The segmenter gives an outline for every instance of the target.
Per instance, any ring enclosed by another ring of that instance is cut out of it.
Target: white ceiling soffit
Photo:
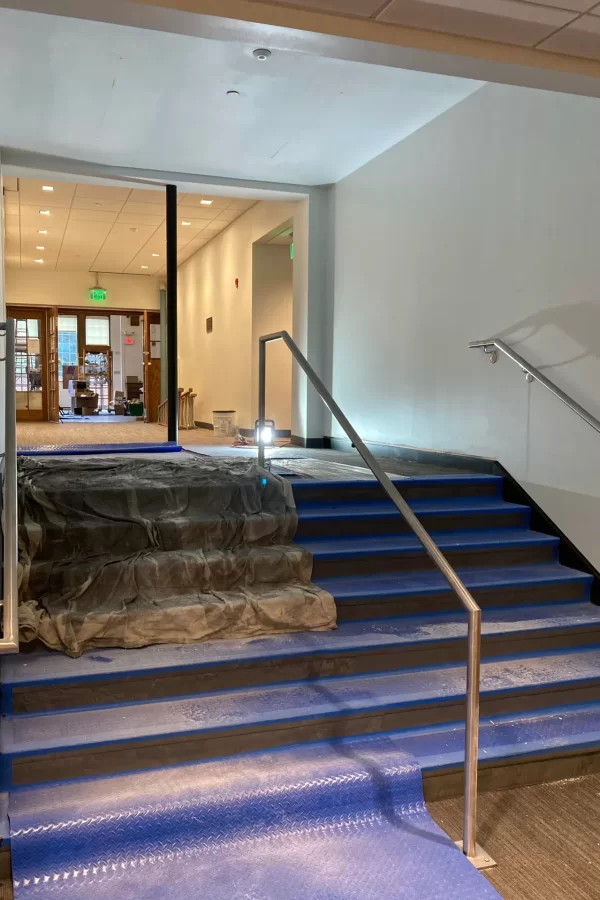
[[[252,56],[255,46],[0,8],[0,141],[0,145],[119,166],[310,185],[333,183],[418,129],[477,89],[481,82],[308,55],[293,51],[276,51],[263,63]],[[239,96],[226,96],[233,89]]]
[[[52,178],[41,180],[9,176],[4,178],[4,199],[7,266],[28,269],[160,275],[165,271],[166,245],[165,216],[165,191],[62,181]],[[178,193],[178,264],[182,263],[254,205],[254,199],[215,195],[207,193]]]

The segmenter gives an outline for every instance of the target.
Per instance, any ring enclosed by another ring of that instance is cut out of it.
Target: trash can
[[[234,410],[213,410],[213,425],[215,434],[224,437],[230,437],[235,435],[236,429],[235,421],[236,411]]]

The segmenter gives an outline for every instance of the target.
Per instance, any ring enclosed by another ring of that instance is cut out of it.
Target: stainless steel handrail
[[[568,395],[503,341],[499,339],[492,339],[469,342],[470,349],[480,348],[490,355],[495,351],[488,348],[495,348],[517,364],[526,376],[536,380],[598,432],[600,432],[600,421],[593,416],[572,398]],[[496,361],[492,355],[492,362]]]
[[[0,331],[5,337],[5,396],[4,400],[5,418],[5,433],[3,495],[3,577],[2,636],[0,640],[0,654],[14,653],[19,651],[18,632],[18,526],[17,479],[16,405],[15,354],[15,320],[8,318],[6,322],[0,322]]]
[[[318,392],[321,398],[346,433],[366,464],[419,540],[430,558],[440,571],[456,594],[468,613],[468,634],[466,731],[465,754],[465,794],[462,849],[466,856],[473,861],[483,856],[476,840],[477,830],[477,800],[481,632],[481,609],[440,550],[370,451],[361,439],[332,396],[286,330],[260,337],[259,342],[258,464],[264,467],[265,451],[263,436],[266,408],[266,345],[274,341],[283,340],[302,369]]]

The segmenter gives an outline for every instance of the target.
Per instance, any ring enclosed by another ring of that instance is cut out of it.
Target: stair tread
[[[4,669],[3,686],[38,686],[46,684],[78,683],[90,679],[156,674],[206,666],[233,665],[302,656],[331,655],[454,640],[464,640],[467,633],[467,618],[462,610],[456,612],[374,619],[343,623],[334,631],[297,633],[243,640],[223,640],[193,644],[161,645],[139,649],[90,651],[77,659],[46,652],[11,658]],[[487,636],[513,636],[542,631],[549,632],[600,625],[600,608],[586,602],[499,608],[485,612],[482,622],[482,635]]]
[[[363,598],[372,598],[446,592],[453,591],[441,573],[435,570],[423,570],[412,572],[387,573],[372,575],[348,576],[340,576],[318,579],[318,586],[332,594],[338,603]],[[593,583],[593,575],[555,563],[456,570],[468,589],[484,589],[533,585],[543,585],[576,580]]]
[[[412,534],[394,534],[392,535],[366,535],[301,539],[301,546],[310,551],[316,558],[353,556],[394,552],[425,552],[416,536]],[[509,529],[487,529],[430,533],[441,550],[468,549],[530,545],[543,545],[558,546],[560,542],[558,537],[529,530]]]
[[[150,703],[129,704],[49,714],[35,714],[5,717],[2,727],[2,752],[8,755],[37,753],[137,740],[198,734],[326,718],[344,713],[371,713],[410,705],[463,700],[467,672],[464,665],[453,664],[364,676],[337,677],[308,682],[296,682],[278,686],[243,689]],[[483,697],[505,693],[547,690],[600,679],[600,648],[586,648],[575,651],[556,651],[483,661],[481,669],[481,693]]]
[[[529,513],[530,507],[505,501],[500,497],[493,496],[488,498],[468,497],[409,500],[409,505],[417,514],[489,513],[504,513],[508,514],[518,512]],[[338,503],[309,503],[298,505],[298,514],[301,521],[343,518],[352,518],[391,517],[400,515],[392,501],[383,500],[346,503],[342,501]]]
[[[467,474],[413,476],[398,476],[391,479],[394,483],[401,485],[409,484],[417,486],[424,485],[471,484],[494,484],[500,488],[504,480],[503,476],[467,473]],[[293,481],[293,489],[317,488],[337,488],[378,486],[379,482],[375,478],[368,480],[347,479],[339,480],[335,479],[327,480],[319,480],[311,478],[298,478]]]
[[[520,756],[530,756],[561,750],[600,746],[600,702],[568,706],[560,706],[538,711],[481,718],[480,723],[479,762],[497,762]],[[424,771],[462,766],[464,762],[464,722],[391,732],[389,736],[401,748],[415,757]],[[354,738],[358,743],[367,742],[367,738]]]

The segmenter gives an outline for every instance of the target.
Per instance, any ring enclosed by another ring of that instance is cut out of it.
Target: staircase
[[[321,786],[309,805],[319,821],[342,801],[329,786],[375,780],[377,796],[345,808],[352,821],[393,827],[381,813],[382,794],[403,798],[401,808],[417,815],[423,833],[464,862],[428,817],[422,804],[421,775],[425,799],[460,795],[463,790],[466,618],[454,595],[375,481],[322,482],[293,479],[299,522],[296,541],[314,554],[313,580],[336,598],[339,625],[335,631],[122,650],[90,651],[77,660],[55,653],[32,653],[3,659],[3,790],[11,793],[12,832],[18,860],[17,899],[35,894],[40,877],[20,877],[46,859],[59,866],[67,847],[116,845],[113,828],[99,836],[102,824],[135,820],[137,833],[160,835],[156,859],[175,859],[164,852],[163,830],[176,833],[177,860],[184,829],[205,828],[207,795],[229,784],[218,822],[241,821],[248,815],[272,823],[273,809],[265,812],[264,795],[297,797],[298,783]],[[502,477],[467,475],[400,479],[395,482],[483,609],[479,783],[483,789],[546,781],[598,770],[600,762],[600,609],[590,602],[593,575],[560,564],[560,538],[530,530],[530,508],[503,500]],[[430,872],[447,864],[431,856],[414,897],[498,897],[483,880],[472,883],[462,869],[453,894],[447,886],[425,889]],[[277,812],[297,836],[313,833],[315,821],[301,798]],[[247,888],[248,872],[241,868],[244,891],[217,882],[205,896],[262,899],[287,893]],[[377,854],[390,840],[390,854],[397,854],[397,832],[384,831],[373,845],[346,843],[347,854]],[[315,893],[313,882],[300,880],[288,897],[347,897],[355,894]],[[356,897],[414,896],[383,891],[380,883]],[[79,873],[80,861],[64,858],[65,873]],[[103,887],[85,897],[121,896]],[[423,844],[407,849],[406,853],[422,858]],[[394,868],[394,881],[416,877]],[[122,896],[163,896],[157,882],[156,891]],[[381,768],[396,775],[379,785]],[[243,795],[250,806],[235,815]],[[286,884],[298,867],[292,860]],[[322,852],[303,844],[306,855]],[[278,853],[267,865],[279,866]]]
[[[27,654],[3,660],[3,733],[4,789],[193,761],[311,741],[389,732],[417,758],[423,770],[426,798],[460,792],[463,743],[466,617],[449,588],[375,482],[293,482],[299,517],[297,541],[314,554],[314,581],[334,594],[340,626],[333,632],[284,635],[252,640],[91,652],[76,660],[50,653]],[[396,483],[483,608],[481,708],[481,786],[547,780],[550,773],[578,773],[593,765],[600,746],[600,609],[590,603],[591,575],[559,564],[559,538],[529,530],[530,508],[503,501],[501,477],[475,475],[406,479]]]

